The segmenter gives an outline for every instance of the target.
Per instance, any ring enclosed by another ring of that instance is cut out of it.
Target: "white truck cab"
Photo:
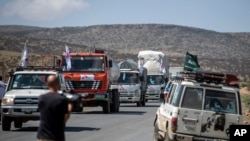
[[[147,77],[147,82],[148,86],[146,94],[146,100],[160,100],[160,95],[163,94],[166,83],[165,82],[165,75],[163,74],[148,74]]]
[[[124,69],[120,69],[120,76],[118,82],[119,84],[120,100],[121,103],[137,103],[137,106],[140,106],[141,98],[141,89],[140,91],[141,84],[139,78],[139,72],[134,70]]]
[[[240,98],[239,89],[232,85],[231,85],[234,80],[232,81],[228,79],[226,74],[216,74],[208,73],[210,74],[202,73],[190,73],[189,78],[172,82],[168,96],[158,109],[156,113],[156,118],[154,124],[155,128],[154,133],[154,141],[167,141],[171,140],[182,141],[205,140],[229,140],[229,129],[230,125],[235,124],[242,124],[242,115],[241,102]]]
[[[60,81],[61,91],[66,91],[66,87],[65,82],[63,75],[59,72],[54,70],[34,67],[27,68],[17,68],[15,72],[11,73],[10,76],[7,87],[6,88],[6,92],[2,100],[1,106],[2,118],[2,130],[7,131],[11,129],[11,123],[13,120],[15,128],[22,128],[22,123],[31,120],[39,120],[40,114],[38,108],[38,100],[39,96],[48,92],[48,89],[46,83],[48,76],[53,74],[57,76]]]

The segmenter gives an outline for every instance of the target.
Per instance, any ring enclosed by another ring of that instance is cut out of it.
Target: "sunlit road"
[[[155,116],[156,109],[161,103],[147,103],[147,107],[136,107],[135,104],[122,104],[119,113],[111,114],[104,114],[101,112],[101,108],[97,107],[81,113],[76,113],[72,114],[66,128],[66,140],[69,141],[131,141],[135,140],[138,141],[151,141],[153,133],[153,123]],[[0,141],[28,141],[37,140],[36,138],[37,128],[40,122],[36,121],[31,121],[23,124],[23,129],[15,129],[13,126],[11,131],[3,131],[0,128]]]

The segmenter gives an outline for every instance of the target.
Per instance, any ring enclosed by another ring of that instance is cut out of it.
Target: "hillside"
[[[171,66],[182,66],[186,51],[188,51],[194,54],[198,54],[199,59],[202,67],[205,69],[220,71],[233,73],[237,75],[242,79],[246,79],[250,77],[250,33],[223,33],[196,28],[173,25],[151,24],[140,24],[136,25],[100,25],[84,27],[73,27],[51,28],[46,28],[23,26],[0,26],[0,50],[21,51],[24,43],[27,39],[32,52],[40,54],[41,53],[60,54],[64,49],[64,44],[67,43],[74,50],[80,51],[87,50],[88,46],[94,46],[108,50],[117,61],[128,58],[136,59],[136,56],[139,50],[149,49],[162,51],[170,57],[170,62]]]

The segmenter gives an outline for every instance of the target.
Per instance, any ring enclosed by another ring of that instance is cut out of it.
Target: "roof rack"
[[[62,71],[62,68],[61,67],[49,66],[29,66],[25,67],[19,66],[16,68],[16,71],[21,71],[28,70],[39,71],[43,70],[41,71],[47,70],[48,71],[52,70],[57,71]]]
[[[203,82],[219,84],[225,85],[233,87],[235,87],[239,88],[238,79],[235,75],[229,74],[219,73],[215,72],[201,71],[192,72],[184,71],[179,73],[182,74],[183,79],[188,80],[194,80],[198,82]]]

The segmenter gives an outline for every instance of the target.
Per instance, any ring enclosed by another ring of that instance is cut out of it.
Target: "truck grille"
[[[14,104],[19,105],[28,105],[35,104],[33,105],[38,104],[38,98],[15,98],[14,100]]]
[[[66,87],[69,89],[98,89],[102,88],[102,81],[98,80],[94,81],[67,81],[66,83]]]

